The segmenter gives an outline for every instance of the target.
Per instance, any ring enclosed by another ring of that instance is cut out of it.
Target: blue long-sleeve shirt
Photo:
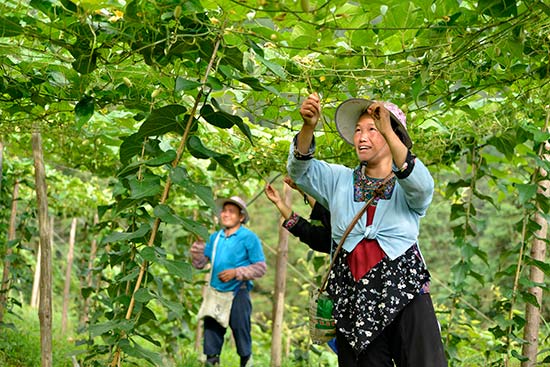
[[[412,171],[405,177],[396,174],[397,180],[391,198],[387,200],[380,200],[377,204],[377,208],[371,225],[366,226],[366,213],[356,224],[345,241],[343,248],[350,253],[363,238],[375,239],[390,259],[394,259],[400,256],[411,246],[417,242],[419,231],[420,218],[424,216],[433,196],[434,188],[433,178],[428,170],[420,160],[416,159]],[[295,156],[296,144],[291,144],[287,167],[289,175],[302,190],[318,200],[320,204],[329,209],[331,216],[332,239],[338,244],[343,234],[355,215],[366,203],[354,201],[354,193],[353,170],[342,165],[332,164],[315,159],[299,159]],[[314,142],[309,153],[314,153]]]

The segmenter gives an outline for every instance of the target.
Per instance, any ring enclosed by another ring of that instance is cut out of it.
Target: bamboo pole
[[[279,242],[276,263],[276,274],[274,295],[273,312],[272,318],[273,322],[272,331],[271,356],[271,367],[280,367],[282,363],[282,337],[284,322],[284,305],[286,286],[286,282],[288,255],[288,242],[289,232],[280,225],[279,228]],[[286,184],[284,184],[283,195],[283,199],[287,207],[291,207],[291,188]],[[282,225],[282,216],[280,222]]]
[[[53,363],[52,359],[52,274],[51,261],[50,232],[51,230],[48,218],[48,209],[47,188],[42,146],[42,139],[39,131],[33,131],[32,136],[32,143],[35,172],[35,182],[37,198],[41,254],[40,295],[39,315],[40,325],[41,355],[41,367],[52,367]]]
[[[212,54],[201,83],[202,86],[198,93],[188,119],[185,130],[177,150],[176,153],[176,157],[172,163],[172,167],[176,168],[181,159],[185,146],[193,121],[196,111],[204,93],[206,82],[214,63],[219,46],[223,37],[223,33],[220,33],[216,40]],[[135,293],[141,288],[141,284],[147,268],[148,266],[148,262],[144,260],[141,266],[125,317],[128,321],[130,319],[135,305]],[[153,247],[160,224],[160,218],[156,217],[152,227],[151,232],[147,245]],[[167,201],[171,187],[172,181],[170,177],[167,177],[165,186],[159,203],[163,204]],[[121,350],[117,348],[113,355],[113,359],[110,364],[111,367],[119,366]]]

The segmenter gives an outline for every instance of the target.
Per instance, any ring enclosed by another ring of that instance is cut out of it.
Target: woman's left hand
[[[380,132],[380,133],[384,135],[392,130],[390,115],[389,111],[386,109],[382,102],[375,102],[368,107],[368,112],[372,117],[375,123],[376,127]]]

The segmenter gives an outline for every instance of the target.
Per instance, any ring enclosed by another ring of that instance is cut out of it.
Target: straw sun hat
[[[362,114],[366,112],[369,106],[375,102],[374,100],[370,100],[358,98],[351,98],[341,103],[338,107],[335,114],[335,122],[338,132],[345,141],[352,145],[353,145],[353,136],[355,132],[356,124]],[[402,142],[410,149],[412,146],[412,142],[406,128],[406,117],[402,110],[400,109],[394,104],[390,102],[382,102],[389,112],[393,129],[399,137]]]

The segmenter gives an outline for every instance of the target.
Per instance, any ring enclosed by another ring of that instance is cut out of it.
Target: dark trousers
[[[401,312],[392,323],[385,328],[381,335],[374,340],[364,351],[362,351],[358,356],[342,334],[337,331],[338,364],[341,367],[391,367],[395,366],[400,367],[444,367],[448,366],[444,351],[439,327],[430,295],[425,294],[416,296]]]
[[[240,357],[247,357],[251,355],[252,342],[251,337],[251,320],[252,306],[248,290],[244,287],[239,289],[233,300],[230,317],[229,326],[231,328],[236,345],[237,352]],[[207,316],[204,320],[204,342],[203,344],[204,352],[207,356],[212,355],[220,355],[224,341],[224,337],[226,330],[217,321]]]

